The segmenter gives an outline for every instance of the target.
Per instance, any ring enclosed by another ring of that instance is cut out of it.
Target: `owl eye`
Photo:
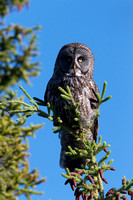
[[[82,63],[83,61],[83,57],[79,57],[78,60],[79,63]]]
[[[67,58],[68,63],[69,62],[73,61],[72,60],[72,59],[69,55]]]

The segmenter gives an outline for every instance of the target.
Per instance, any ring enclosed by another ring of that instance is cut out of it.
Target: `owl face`
[[[63,72],[65,76],[72,77],[78,77],[83,76],[86,74],[93,77],[93,73],[94,59],[93,55],[90,49],[86,46],[79,43],[74,43],[70,44],[63,46],[59,53],[56,62],[56,66],[55,64],[56,68],[58,64],[58,69],[59,69]]]

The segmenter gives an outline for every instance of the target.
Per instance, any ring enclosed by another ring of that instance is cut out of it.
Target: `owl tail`
[[[81,169],[81,166],[82,164],[85,165],[86,161],[85,159],[79,159],[81,158],[77,159],[71,159],[73,158],[67,155],[65,155],[66,150],[62,148],[61,150],[60,159],[60,166],[63,168],[69,168],[70,171],[73,172],[75,171],[75,168],[77,168]]]

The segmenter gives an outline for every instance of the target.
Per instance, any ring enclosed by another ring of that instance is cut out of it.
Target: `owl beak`
[[[73,64],[72,64],[70,69],[69,72],[68,74],[67,72],[67,76],[71,77],[75,77],[76,75],[76,73],[77,69],[76,71],[77,67],[75,63]]]
[[[74,63],[73,67],[74,71],[76,69],[76,65]]]

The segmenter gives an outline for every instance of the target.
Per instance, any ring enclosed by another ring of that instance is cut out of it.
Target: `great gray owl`
[[[56,113],[62,120],[64,122],[71,126],[74,122],[71,116],[72,111],[64,109],[64,105],[70,105],[70,101],[68,101],[60,96],[61,93],[58,88],[59,86],[66,90],[66,86],[69,86],[72,93],[74,99],[76,103],[80,103],[79,109],[80,113],[81,122],[84,129],[86,129],[94,117],[95,113],[95,109],[97,108],[98,103],[96,98],[95,93],[100,93],[97,86],[93,79],[94,58],[92,52],[87,46],[80,43],[72,43],[66,45],[61,48],[57,57],[52,78],[49,81],[47,86],[44,100],[54,106]],[[75,168],[80,168],[81,164],[85,164],[85,160],[81,159],[73,159],[65,154],[65,152],[68,152],[68,146],[70,146],[74,149],[76,147],[81,147],[81,143],[76,141],[73,135],[63,130],[60,134],[61,143],[60,166],[63,168],[69,168],[70,171],[74,171]],[[98,118],[96,118],[92,124],[90,129],[87,134],[86,139],[91,142],[97,139],[98,123]],[[76,134],[76,129],[75,132]]]

